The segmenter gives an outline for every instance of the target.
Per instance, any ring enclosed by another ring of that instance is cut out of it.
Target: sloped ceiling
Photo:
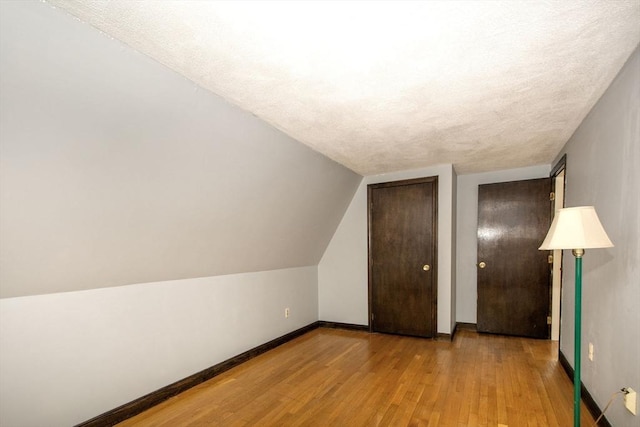
[[[382,173],[452,162],[459,174],[550,163],[618,72],[640,40],[640,4],[639,0],[594,1],[559,1],[294,2],[217,2],[211,1],[47,0],[259,117],[321,153],[363,175]]]
[[[110,38],[66,13],[40,1],[0,1],[0,297],[13,297],[303,266],[317,265],[362,177],[289,137],[273,127],[116,40]]]

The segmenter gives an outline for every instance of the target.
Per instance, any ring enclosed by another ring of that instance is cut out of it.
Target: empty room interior
[[[640,1],[272,2],[77,0],[0,0],[0,426],[5,427],[91,425],[340,425],[523,426],[570,425],[576,406],[588,426],[606,409],[597,425],[640,426],[631,391],[640,389]],[[557,217],[591,205],[612,244],[549,247],[542,243]],[[582,407],[575,405],[574,382],[580,388]],[[186,402],[185,409],[172,409],[171,402]]]

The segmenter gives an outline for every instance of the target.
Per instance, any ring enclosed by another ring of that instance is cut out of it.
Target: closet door
[[[548,257],[549,251],[538,251],[550,225],[552,209],[550,200],[551,184],[550,178],[482,185],[479,186],[478,197],[477,319],[477,331],[540,338],[549,338],[550,326],[547,321],[550,314],[551,286],[551,270]]]
[[[436,332],[436,291],[437,287],[436,270],[437,176],[422,179],[371,185],[368,187],[369,205],[369,284],[371,331],[426,337],[433,337]]]

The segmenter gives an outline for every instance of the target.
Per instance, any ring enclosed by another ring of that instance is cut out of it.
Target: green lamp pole
[[[586,249],[595,248],[608,248],[613,246],[597,216],[593,206],[579,206],[581,207],[565,208],[557,210],[548,233],[539,249],[546,250],[571,249],[575,259],[575,304],[574,353],[574,427],[580,427],[581,375],[581,321],[582,279],[582,258]]]
[[[584,249],[573,249],[572,252],[575,258],[575,314],[574,319],[575,323],[574,332],[574,427],[580,427],[580,413],[581,391],[581,310],[582,288],[582,257],[584,253]]]

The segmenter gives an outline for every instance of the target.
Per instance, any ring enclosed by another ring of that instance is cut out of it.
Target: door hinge
[[[552,323],[552,318],[551,316],[547,316],[547,325],[551,325]]]
[[[371,317],[372,322],[374,319],[374,315],[372,312]]]
[[[549,264],[553,264],[554,260],[554,259],[553,255],[548,255],[548,262]]]
[[[551,192],[549,198],[550,201],[554,201],[555,199],[555,193],[553,192]]]

